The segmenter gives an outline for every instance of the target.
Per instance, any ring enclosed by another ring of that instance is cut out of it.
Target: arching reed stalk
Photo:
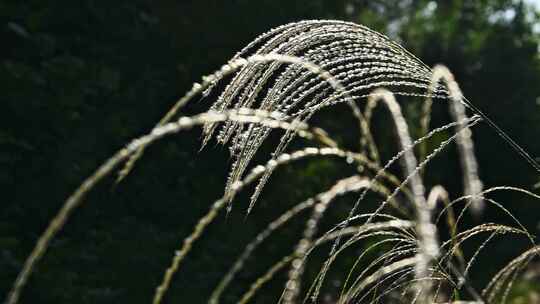
[[[102,179],[109,174],[117,166],[131,155],[140,151],[141,147],[145,147],[159,139],[165,136],[209,122],[230,121],[234,121],[255,123],[283,129],[298,128],[300,136],[313,139],[318,138],[316,130],[313,132],[308,131],[306,125],[295,121],[289,123],[275,118],[283,119],[280,113],[268,113],[262,110],[242,109],[218,113],[214,112],[205,113],[192,117],[182,117],[175,122],[165,124],[153,130],[149,134],[134,140],[116,153],[102,165],[89,177],[85,180],[65,202],[61,209],[51,221],[45,231],[38,240],[33,250],[27,259],[13,286],[8,295],[6,302],[9,304],[16,303],[22,289],[26,283],[35,265],[44,254],[51,240],[60,230],[64,225],[72,212],[81,204],[86,194]]]
[[[278,302],[288,304],[318,302],[329,269],[354,246],[360,247],[335,299],[336,303],[386,302],[421,303],[494,303],[498,299],[504,304],[514,283],[528,264],[540,254],[539,247],[525,226],[501,203],[489,195],[496,191],[515,191],[540,200],[539,195],[524,189],[506,186],[483,189],[471,134],[474,125],[484,122],[538,171],[540,167],[534,159],[463,95],[454,77],[446,67],[438,65],[432,69],[395,42],[367,27],[347,22],[328,20],[316,20],[287,24],[261,35],[239,52],[219,70],[205,77],[173,105],[151,132],[129,143],[110,158],[82,183],[66,201],[37,241],[6,298],[6,304],[16,304],[28,278],[54,238],[64,226],[72,213],[99,181],[123,164],[117,178],[118,183],[131,172],[147,147],[162,138],[199,125],[203,128],[203,148],[212,138],[229,147],[232,163],[223,196],[213,203],[175,253],[153,297],[153,304],[161,303],[170,287],[173,278],[196,242],[224,208],[230,212],[237,194],[251,184],[257,183],[245,211],[250,214],[275,169],[309,158],[337,158],[358,168],[353,176],[339,180],[327,190],[294,205],[275,219],[248,244],[209,297],[209,303],[217,304],[256,249],[277,230],[286,226],[305,210],[311,211],[296,245],[254,281],[239,299],[239,303],[248,303],[279,272],[289,269],[282,293],[275,295]],[[499,271],[480,293],[468,277],[487,246],[497,235],[525,235],[532,246]],[[440,184],[426,191],[421,173],[443,150],[455,142],[459,151],[464,195],[451,200],[451,195]],[[319,113],[341,103],[346,104],[357,125],[349,130],[358,133],[358,151],[342,148],[337,140],[320,128],[309,126],[308,122]],[[388,160],[383,159],[379,149],[390,142],[378,143],[371,123],[375,107],[382,102],[390,115],[398,152]],[[426,98],[421,110],[420,133],[415,140],[395,96]],[[487,207],[496,208],[512,220],[516,227],[494,223],[481,223],[467,229],[460,229],[465,214],[469,209],[478,217]],[[320,224],[335,199],[356,193],[348,213],[325,231]],[[222,89],[206,113],[178,118],[180,110],[196,96],[209,97],[211,92]],[[284,130],[268,162],[249,169],[256,153],[274,129]],[[453,121],[438,128],[430,128],[431,110],[435,98],[447,101]],[[304,275],[308,260],[314,250],[324,251],[329,243],[329,253],[313,279]],[[383,197],[372,210],[359,212],[361,203],[370,199],[368,191]],[[433,151],[427,151],[426,141],[441,132],[450,133]],[[291,144],[298,137],[306,138],[313,146],[287,153]],[[465,252],[461,245],[468,239],[486,236],[472,252]],[[391,166],[398,161],[402,163],[401,173],[396,174]],[[456,218],[454,208],[459,202],[464,204]],[[445,225],[449,232],[446,240],[439,230]],[[440,221],[445,215],[446,223]]]
[[[474,153],[474,146],[471,138],[472,134],[470,130],[466,130],[458,136],[457,141],[463,173],[464,193],[467,195],[473,195],[482,192],[482,183],[479,178],[478,173],[478,167]],[[443,80],[448,88],[452,102],[449,103],[450,112],[455,121],[466,119],[465,107],[463,100],[463,95],[451,72],[445,67],[437,64],[433,69],[431,84],[429,91],[434,92],[438,83]],[[429,129],[429,125],[432,102],[432,98],[426,98],[423,109],[423,117],[421,124],[423,132],[427,133]],[[484,207],[480,197],[474,196],[473,199],[472,210],[478,217]],[[425,154],[425,145],[422,145],[422,154]]]

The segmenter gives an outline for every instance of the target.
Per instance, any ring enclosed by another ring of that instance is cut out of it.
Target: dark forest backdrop
[[[161,0],[74,1],[0,0],[0,13],[0,297],[5,295],[38,236],[69,193],[104,160],[129,140],[148,131],[176,100],[202,76],[219,67],[256,36],[278,25],[303,19],[327,18],[348,20],[364,24],[391,36],[428,64],[443,63],[454,72],[466,96],[496,121],[535,156],[540,155],[540,85],[539,35],[533,30],[539,15],[520,1],[498,0],[464,1],[387,0],[373,1],[351,0],[328,1],[258,0],[211,1]],[[112,177],[94,191],[56,239],[33,275],[22,297],[22,303],[148,303],[175,249],[212,202],[222,194],[228,166],[227,150],[219,147],[198,152],[200,131],[195,130],[165,140],[149,150],[130,176],[115,188]],[[166,301],[170,303],[202,303],[243,246],[277,214],[293,204],[313,195],[342,175],[341,167],[329,161],[310,160],[280,171],[274,176],[252,215],[244,221],[245,196],[237,199],[238,206],[227,220],[224,215],[198,243],[175,280]],[[531,189],[540,177],[487,127],[478,126],[474,134],[481,176],[486,185],[513,185]],[[241,290],[298,238],[299,226],[292,225],[273,239],[249,265],[226,296],[227,303],[235,301]],[[442,183],[449,186],[455,196],[460,193],[460,173],[455,151],[449,151],[427,172],[430,184]],[[504,195],[506,206],[534,233],[538,233],[540,202]],[[480,264],[488,273],[517,253],[512,243],[498,242]],[[261,304],[274,299],[283,282],[274,282],[258,300]],[[183,113],[194,113],[209,107],[210,100],[188,105]],[[338,133],[348,130],[330,117],[326,124]],[[435,121],[445,120],[446,107],[435,108]],[[416,107],[406,107],[413,120]],[[472,275],[482,280],[483,272]]]

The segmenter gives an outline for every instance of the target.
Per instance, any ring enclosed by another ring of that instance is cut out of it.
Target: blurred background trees
[[[0,83],[2,88],[0,118],[0,182],[2,193],[0,208],[0,293],[5,295],[36,239],[68,194],[98,165],[127,141],[148,131],[181,94],[202,76],[216,69],[256,36],[278,25],[303,19],[324,18],[348,20],[367,25],[397,40],[429,65],[442,62],[454,72],[466,96],[495,120],[534,155],[540,155],[540,77],[538,12],[524,1],[498,0],[467,1],[383,0],[376,1],[348,0],[323,1],[269,0],[202,1],[168,0],[68,1],[0,0]],[[200,131],[195,130],[166,140],[149,150],[130,176],[115,188],[111,179],[94,191],[55,241],[33,276],[22,298],[22,303],[148,303],[175,249],[212,202],[221,195],[228,166],[227,149],[211,148],[198,153]],[[200,242],[175,280],[169,299],[171,303],[201,303],[244,245],[279,212],[329,186],[335,178],[344,176],[338,163],[310,160],[278,172],[250,218],[243,220],[245,197],[238,197],[238,206],[228,219],[222,218]],[[474,135],[482,178],[486,185],[512,185],[531,188],[539,176],[487,127],[475,127]],[[227,302],[234,302],[241,290],[298,238],[298,226],[291,225],[265,246],[266,254],[251,262],[226,297]],[[428,173],[429,184],[441,183],[450,186],[455,196],[460,193],[459,164],[450,150]],[[507,195],[503,197],[507,207],[534,232],[538,232],[539,202]],[[493,247],[497,254],[484,258],[491,271],[516,251],[504,241]],[[258,299],[259,303],[273,302],[282,282],[276,282]],[[446,105],[435,105],[435,124],[446,119]],[[188,105],[184,112],[189,114],[206,109],[210,101]],[[406,107],[413,119],[418,108]]]

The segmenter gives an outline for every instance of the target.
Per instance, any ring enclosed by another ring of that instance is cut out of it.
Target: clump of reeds
[[[538,164],[482,112],[464,97],[449,70],[441,65],[431,68],[387,37],[360,25],[340,21],[322,20],[287,24],[261,35],[237,54],[217,72],[205,77],[180,99],[150,133],[132,141],[110,158],[71,195],[37,242],[8,295],[7,304],[15,304],[30,274],[54,237],[64,225],[73,211],[82,204],[85,195],[103,178],[120,166],[118,182],[128,175],[147,147],[162,138],[196,126],[203,128],[203,146],[213,138],[229,148],[233,161],[223,196],[215,201],[181,244],[154,295],[153,304],[161,303],[171,283],[193,245],[222,210],[231,211],[236,195],[248,185],[257,183],[246,212],[250,213],[273,172],[282,166],[311,157],[336,157],[359,169],[355,175],[339,180],[330,188],[295,205],[273,221],[249,243],[209,297],[209,303],[219,303],[222,295],[260,245],[274,232],[304,211],[311,212],[295,246],[255,281],[238,301],[246,304],[278,271],[288,271],[283,291],[275,300],[282,303],[317,302],[327,274],[332,265],[352,245],[374,240],[373,244],[358,254],[336,298],[337,303],[391,302],[418,303],[486,303],[505,302],[513,283],[540,251],[530,233],[505,207],[489,195],[496,191],[515,191],[540,199],[538,195],[523,189],[506,186],[483,189],[474,152],[471,128],[481,122],[488,124],[538,171]],[[481,250],[496,236],[503,234],[522,235],[530,240],[531,247],[498,272],[483,290],[477,292],[468,276]],[[452,200],[441,184],[426,191],[422,175],[425,166],[451,144],[457,144],[461,163],[464,194]],[[345,150],[325,131],[308,123],[318,111],[340,103],[346,104],[357,121],[360,143],[357,151]],[[381,103],[390,115],[399,152],[388,160],[382,160],[371,125],[374,108]],[[420,127],[422,133],[414,140],[395,96],[413,96],[424,98]],[[514,226],[485,222],[460,232],[460,222],[467,210],[479,215],[487,207],[499,208],[515,222]],[[330,229],[322,232],[319,224],[337,197],[356,193],[349,212]],[[178,117],[180,109],[197,95],[207,96],[222,87],[220,95],[205,113],[189,117]],[[311,253],[326,242],[331,244],[327,257],[313,281],[306,282],[303,273]],[[283,133],[269,160],[264,164],[252,166],[253,157],[274,129],[281,129]],[[438,127],[429,126],[433,99],[446,102],[454,121]],[[466,256],[461,248],[462,243],[479,235],[488,235],[471,255]],[[380,196],[376,210],[358,214],[359,206],[368,199],[368,192]],[[427,150],[426,141],[442,131],[454,132],[431,151]],[[295,137],[303,137],[312,145],[294,152],[288,149]],[[368,252],[387,245],[391,247],[370,261],[366,260]],[[446,223],[450,238],[442,239],[438,230],[443,218]],[[389,169],[396,161],[402,164],[401,174],[395,174]],[[464,205],[457,217],[454,210],[456,204]],[[360,262],[368,265],[359,271]]]

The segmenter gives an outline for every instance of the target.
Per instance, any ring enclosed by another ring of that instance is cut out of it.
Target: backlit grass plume
[[[199,238],[223,209],[229,213],[236,204],[234,197],[248,185],[256,184],[245,213],[250,214],[274,171],[300,160],[312,158],[337,158],[357,169],[355,175],[338,180],[333,186],[290,206],[289,210],[271,222],[244,250],[208,298],[209,303],[218,303],[248,259],[257,254],[257,248],[271,235],[303,212],[308,215],[295,246],[249,286],[238,303],[248,303],[279,271],[286,274],[282,293],[275,295],[276,302],[287,304],[300,303],[318,303],[328,272],[339,259],[351,254],[350,247],[364,243],[363,251],[355,253],[349,272],[344,274],[339,293],[333,296],[336,303],[496,303],[505,301],[513,283],[540,252],[534,238],[515,217],[489,194],[498,191],[514,191],[540,199],[538,195],[523,189],[505,186],[484,189],[475,156],[471,128],[480,123],[486,123],[540,173],[540,166],[489,118],[464,97],[450,71],[444,66],[429,67],[402,47],[385,36],[361,25],[333,20],[294,22],[274,29],[258,37],[215,73],[206,76],[181,98],[148,134],[132,141],[110,158],[71,195],[36,243],[7,297],[6,303],[15,304],[36,264],[45,253],[51,241],[66,223],[73,211],[81,205],[86,194],[104,177],[119,169],[118,183],[135,169],[145,149],[160,139],[197,126],[202,128],[204,146],[213,139],[229,148],[232,163],[222,197],[216,199],[188,236],[180,243],[154,295],[153,304],[160,304],[166,296],[174,275],[181,275],[182,264]],[[497,273],[483,290],[476,290],[469,278],[479,254],[492,239],[500,236],[511,238],[525,237],[531,246]],[[422,177],[426,166],[449,146],[456,144],[458,149],[464,193],[453,201],[442,184],[427,190]],[[349,132],[358,134],[357,149],[347,149],[321,128],[310,124],[310,119],[323,110],[329,114],[337,104],[346,104],[357,124]],[[461,230],[462,217],[469,210],[478,216],[486,208],[498,208],[512,220],[513,226],[485,222]],[[394,130],[395,140],[382,143],[375,143],[372,124],[374,110],[379,104],[388,115],[391,123],[385,127]],[[412,134],[397,97],[423,99],[418,123],[420,134]],[[338,196],[350,201],[349,211],[328,230],[319,225]],[[272,132],[280,132],[280,139],[266,163],[253,165],[254,156]],[[453,121],[443,126],[431,126],[430,117],[434,99],[445,104]],[[190,117],[181,116],[180,110],[196,96],[211,101],[207,112]],[[307,261],[314,250],[325,250],[324,244],[330,245],[314,279],[305,275]],[[474,252],[463,253],[462,243],[479,236],[483,240]],[[430,151],[426,142],[442,132],[452,134]],[[400,151],[389,159],[384,159],[379,150],[382,145],[393,145]],[[291,149],[291,144],[300,136],[309,146],[297,150]],[[377,205],[373,211],[358,213],[368,201]],[[401,170],[390,169],[394,163],[401,163]],[[455,205],[460,205],[460,214],[454,212]]]

